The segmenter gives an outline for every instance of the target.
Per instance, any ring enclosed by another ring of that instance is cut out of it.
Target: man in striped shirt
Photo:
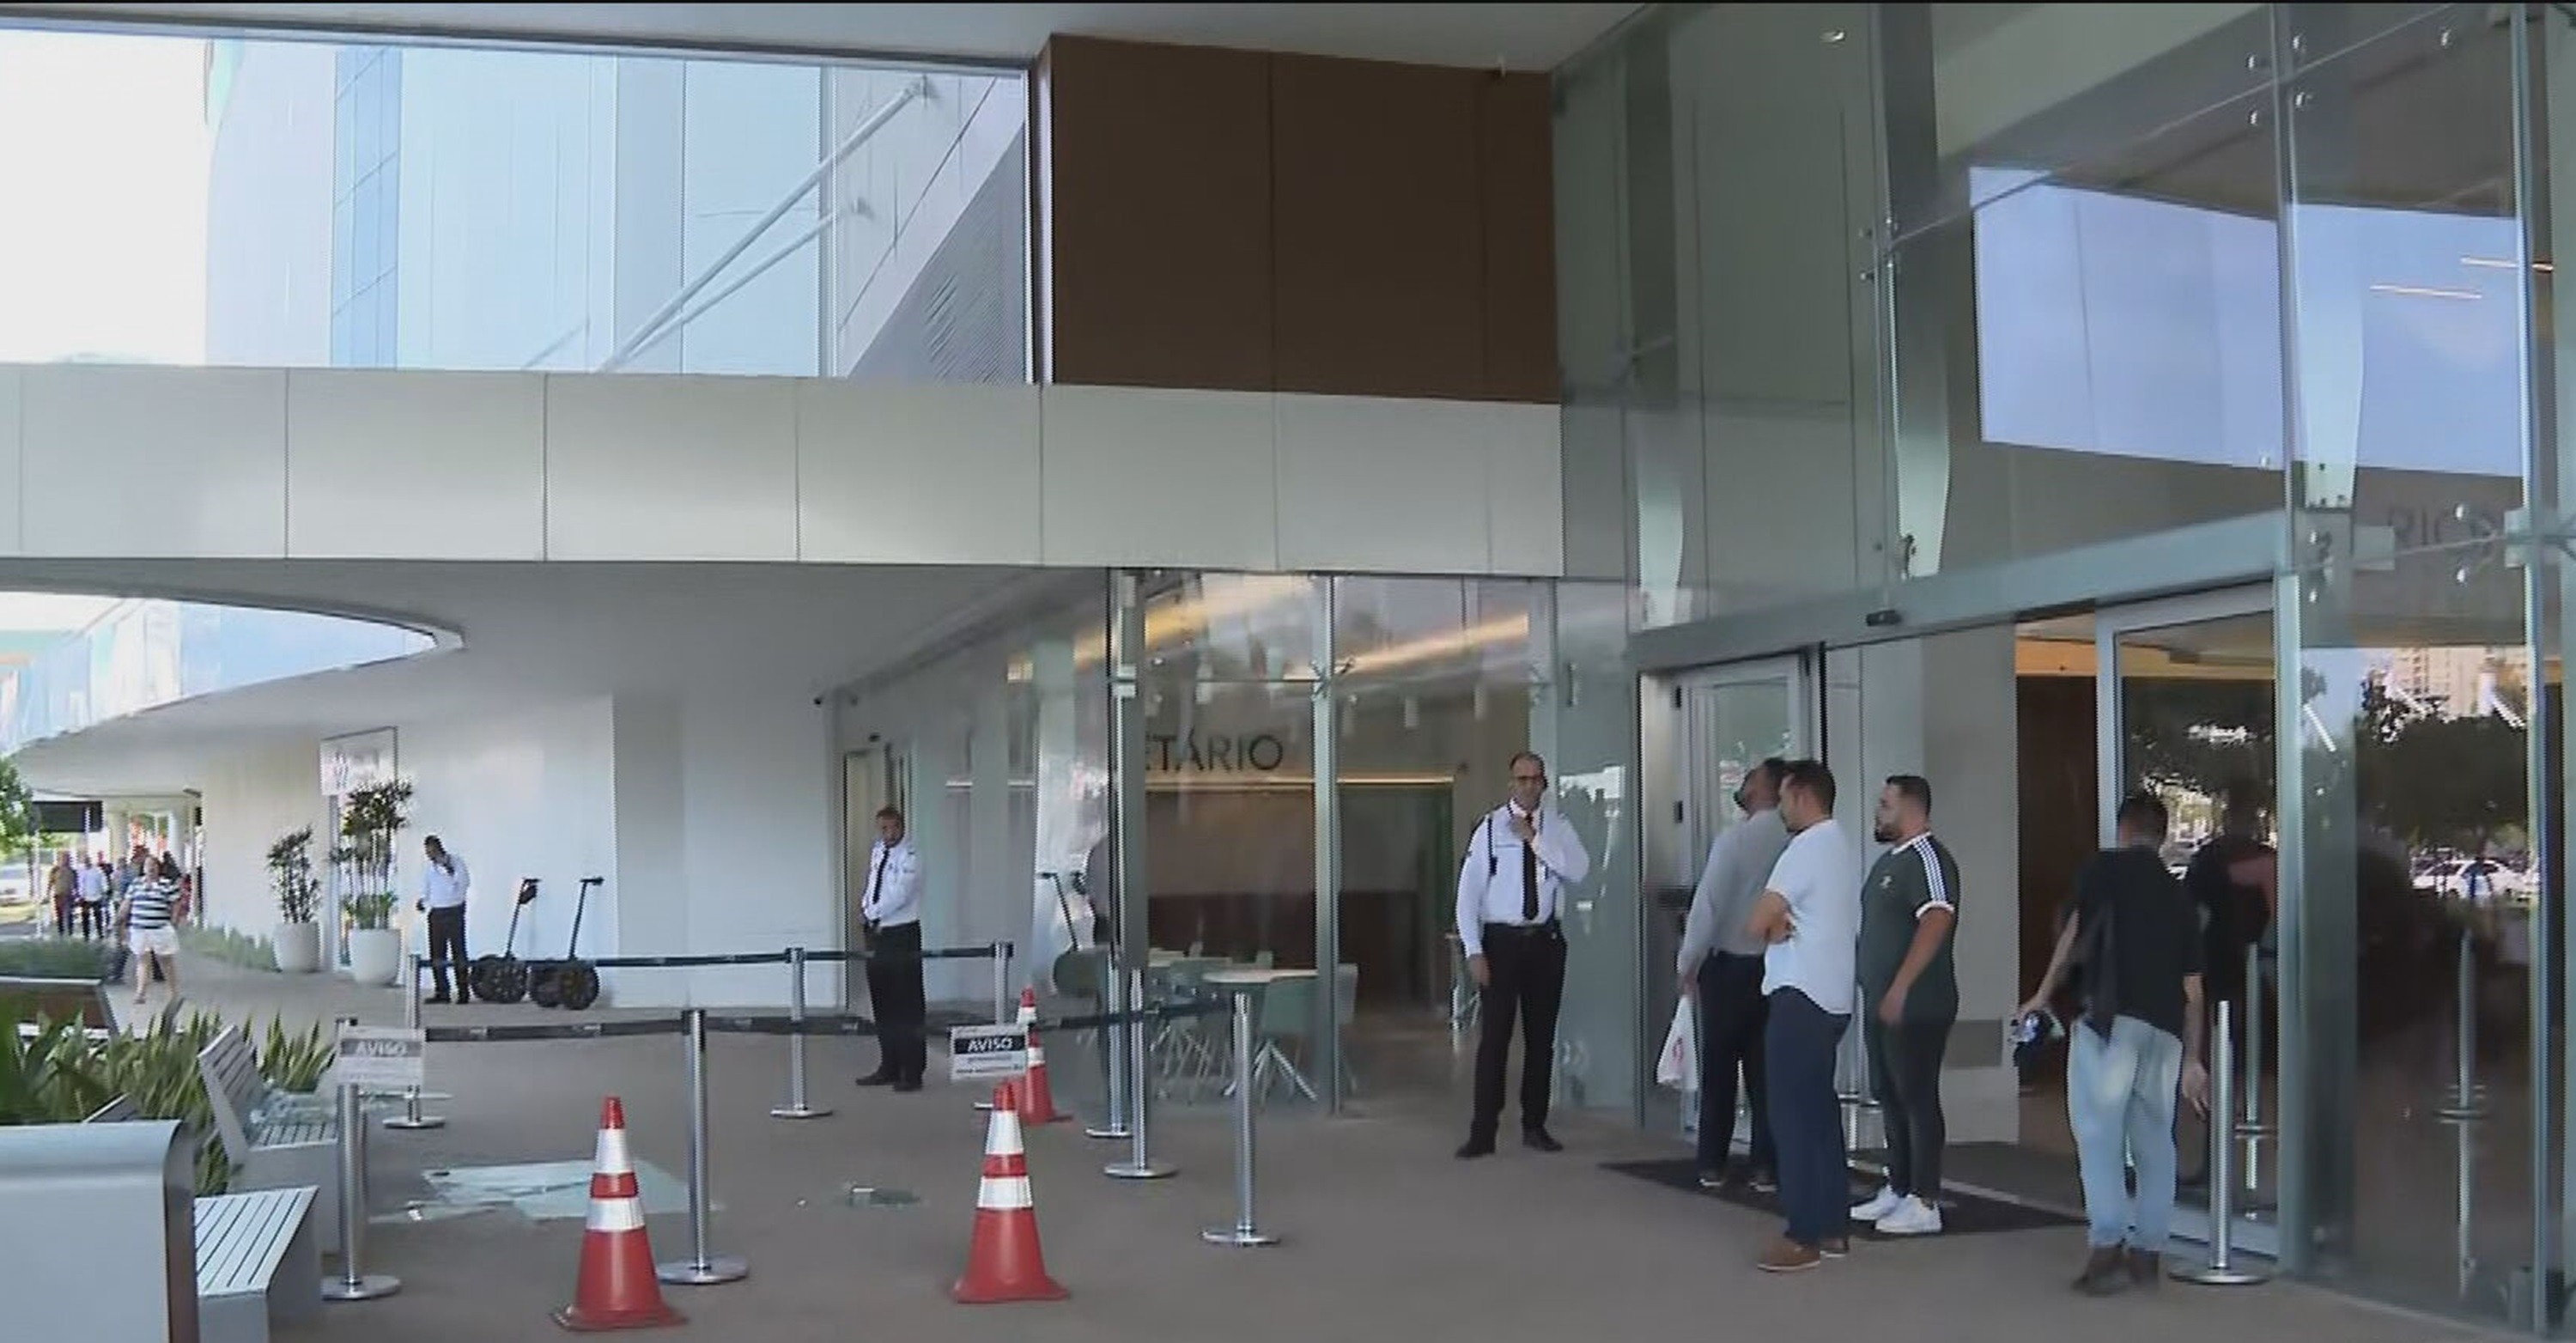
[[[154,967],[174,998],[178,992],[176,956],[179,948],[174,924],[180,911],[181,882],[179,868],[172,858],[165,856],[144,869],[125,891],[125,920],[134,967],[135,1003],[142,1006]]]
[[[1870,1081],[1881,1107],[1888,1155],[1886,1187],[1876,1197],[1852,1209],[1852,1217],[1892,1236],[1940,1233],[1940,1163],[1947,1136],[1939,1089],[1944,1053],[1959,1010],[1953,951],[1960,874],[1954,857],[1930,831],[1931,791],[1928,781],[1915,774],[1889,777],[1877,803],[1875,839],[1890,846],[1866,877],[1861,895],[1862,915],[1856,955]]]

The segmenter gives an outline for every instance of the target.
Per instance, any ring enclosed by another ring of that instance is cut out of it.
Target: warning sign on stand
[[[1025,1073],[1027,1065],[1027,1029],[1017,1024],[954,1026],[950,1029],[951,1081],[968,1081],[1012,1077]]]
[[[421,1030],[344,1024],[340,1030],[332,1084],[336,1086],[354,1086],[366,1091],[398,1091],[425,1085],[425,1032]]]

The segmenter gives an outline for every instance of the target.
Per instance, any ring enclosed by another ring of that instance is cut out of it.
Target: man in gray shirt
[[[1774,1188],[1774,1154],[1766,1097],[1762,1044],[1768,1008],[1762,989],[1766,941],[1749,929],[1749,917],[1790,837],[1776,809],[1787,762],[1774,756],[1757,764],[1738,787],[1734,800],[1746,816],[1714,840],[1687,917],[1676,969],[1682,994],[1698,1001],[1700,1068],[1697,1161],[1701,1186],[1716,1189],[1726,1181],[1735,1123],[1738,1073],[1741,1069],[1752,1119],[1746,1178],[1757,1191]]]

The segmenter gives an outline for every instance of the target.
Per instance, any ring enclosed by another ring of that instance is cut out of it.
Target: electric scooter
[[[530,979],[529,966],[515,956],[515,935],[522,910],[539,897],[539,879],[531,877],[522,879],[513,907],[503,954],[476,957],[471,964],[471,981],[475,995],[483,1000],[514,1005],[527,996]]]
[[[575,915],[565,959],[535,964],[529,988],[529,999],[542,1007],[563,1007],[570,1010],[583,1010],[595,1003],[601,989],[597,969],[577,956],[578,935],[589,891],[605,883],[603,877],[585,877],[579,883]]]

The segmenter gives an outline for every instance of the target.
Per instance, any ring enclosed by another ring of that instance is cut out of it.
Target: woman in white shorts
[[[128,931],[128,943],[134,964],[135,1003],[142,1006],[155,964],[161,981],[177,996],[176,957],[179,945],[174,925],[179,914],[182,890],[176,861],[165,855],[146,873],[138,876],[125,891],[125,921]]]

